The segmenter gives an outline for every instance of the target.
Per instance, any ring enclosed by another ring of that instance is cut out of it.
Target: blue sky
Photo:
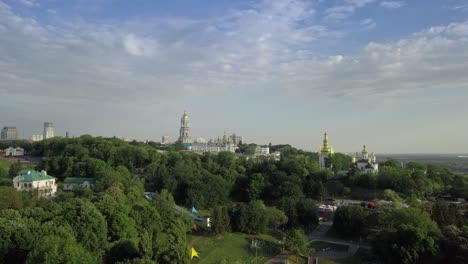
[[[189,0],[158,1],[142,0],[0,0],[0,125],[17,126],[26,137],[40,133],[42,121],[54,121],[58,135],[69,131],[75,135],[85,134],[157,140],[164,134],[176,140],[180,116],[185,109],[190,113],[193,137],[213,138],[226,132],[242,134],[248,142],[265,143],[288,143],[307,150],[317,150],[324,132],[328,131],[336,151],[355,152],[364,144],[377,153],[468,152],[468,103],[468,0],[410,0],[402,1],[364,0],[274,0],[267,1]]]

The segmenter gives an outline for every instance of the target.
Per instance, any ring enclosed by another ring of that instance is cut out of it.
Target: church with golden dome
[[[334,150],[332,146],[330,145],[329,140],[328,134],[329,133],[325,132],[324,137],[323,144],[318,153],[319,159],[319,164],[321,169],[331,168],[331,165],[329,161],[330,157],[334,154]]]
[[[376,155],[373,152],[369,154],[367,150],[367,149],[366,145],[363,145],[363,148],[361,152],[361,157],[356,151],[356,153],[355,157],[353,157],[353,163],[361,172],[361,174],[374,173],[378,172],[378,164],[376,159]]]

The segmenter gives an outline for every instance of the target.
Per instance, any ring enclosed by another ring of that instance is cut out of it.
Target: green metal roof
[[[64,184],[82,184],[87,181],[88,182],[91,184],[94,184],[96,180],[94,178],[90,178],[74,177],[68,177],[64,179]]]
[[[33,170],[23,170],[21,171],[20,171],[18,176],[20,176],[20,181],[25,182],[31,182],[45,180],[51,180],[56,178],[49,175],[44,175],[40,172]]]

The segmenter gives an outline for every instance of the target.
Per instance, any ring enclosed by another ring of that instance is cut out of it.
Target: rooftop
[[[18,176],[19,176],[21,181],[24,182],[31,182],[45,180],[51,180],[56,178],[51,176],[50,176],[34,170],[23,170],[21,171],[20,171]]]
[[[75,177],[68,177],[64,179],[64,184],[83,184],[85,182],[90,182],[88,183],[93,184],[97,181],[93,178],[89,178]]]

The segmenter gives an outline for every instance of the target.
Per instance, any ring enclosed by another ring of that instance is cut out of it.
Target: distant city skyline
[[[0,127],[15,126],[20,132],[19,137],[42,134],[43,121],[54,122],[55,135],[64,136],[68,130],[74,135],[112,136],[159,141],[164,135],[175,141],[179,137],[180,117],[185,109],[189,113],[192,138],[215,138],[224,132],[242,135],[246,142],[284,144],[315,152],[321,147],[324,132],[329,132],[330,142],[337,152],[354,153],[366,145],[377,153],[468,153],[468,103],[468,9],[465,1],[451,0],[444,1],[322,0],[230,1],[226,0],[186,1],[107,0],[103,1],[77,0],[64,1],[16,0],[0,0]]]

